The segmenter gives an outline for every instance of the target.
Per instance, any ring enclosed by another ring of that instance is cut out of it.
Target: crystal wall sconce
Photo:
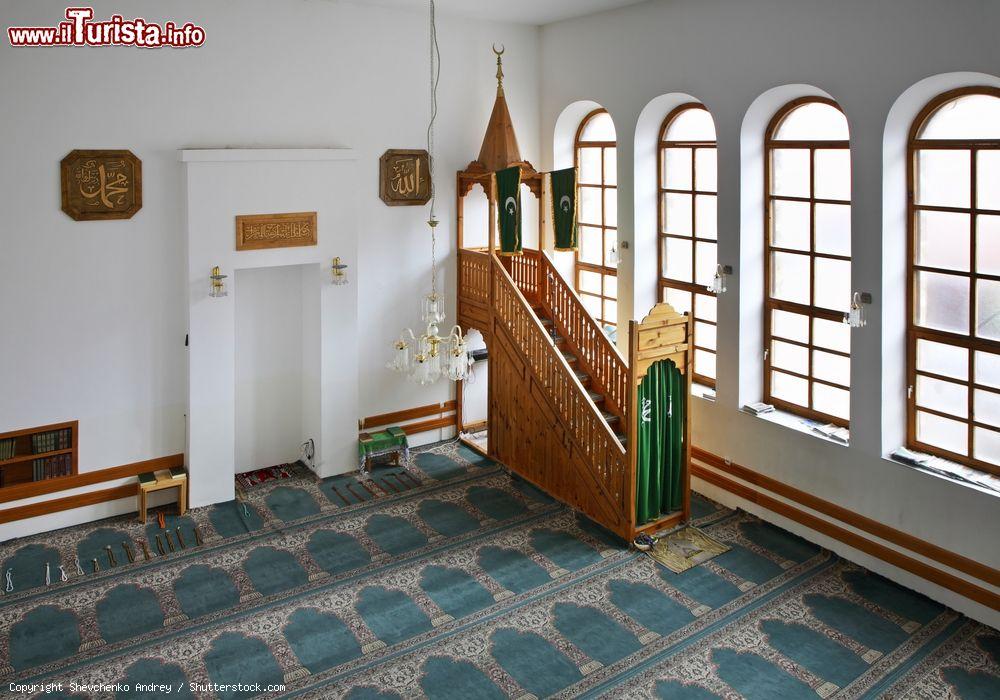
[[[871,293],[863,292],[854,292],[852,298],[850,309],[844,316],[843,321],[852,328],[861,328],[866,326],[867,322],[865,310],[865,305],[869,305],[873,302]]]
[[[705,287],[707,291],[717,295],[727,292],[726,278],[734,272],[732,266],[718,264],[712,282]]]
[[[349,266],[341,262],[341,257],[334,257],[331,269],[331,281],[333,285],[341,286],[349,284],[349,279],[346,272]]]
[[[222,274],[219,266],[214,266],[210,276],[211,284],[209,293],[209,297],[216,298],[226,297],[228,295],[225,284],[226,275]]]

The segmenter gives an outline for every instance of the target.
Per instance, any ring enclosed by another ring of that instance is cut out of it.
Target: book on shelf
[[[33,454],[39,454],[52,451],[71,448],[72,444],[72,430],[69,428],[62,429],[33,434],[31,438]]]
[[[53,456],[32,460],[32,477],[33,481],[40,481],[52,478],[69,475],[72,471],[72,460],[71,455],[67,454]]]
[[[11,459],[15,456],[16,442],[16,438],[7,438],[5,439],[0,439],[0,461]]]

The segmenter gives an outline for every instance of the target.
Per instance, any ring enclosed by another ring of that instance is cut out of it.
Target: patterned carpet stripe
[[[206,544],[143,559],[81,576],[68,566],[69,581],[45,588],[40,566],[101,555],[106,544],[146,537],[160,529],[121,518],[0,545],[5,570],[13,566],[22,587],[0,598],[0,677],[37,682],[284,683],[282,696],[310,698],[498,698],[511,697],[822,698],[833,697],[1000,698],[1000,634],[745,513],[730,511],[695,495],[692,520],[732,550],[682,574],[673,574],[468,448],[447,442],[415,453],[405,470],[387,468],[366,484],[349,474],[317,482],[307,472],[247,489],[246,501],[199,509],[167,524],[188,539],[197,524]],[[93,697],[140,697],[123,693]]]

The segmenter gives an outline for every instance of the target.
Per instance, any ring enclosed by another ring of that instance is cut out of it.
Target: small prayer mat
[[[660,537],[647,553],[652,558],[675,573],[680,573],[711,559],[718,555],[730,550],[729,546],[718,541],[694,527],[689,526]]]
[[[277,479],[286,479],[291,477],[291,473],[289,469],[290,464],[285,464],[243,473],[237,474],[236,479],[238,485],[244,489],[252,487],[264,482]]]

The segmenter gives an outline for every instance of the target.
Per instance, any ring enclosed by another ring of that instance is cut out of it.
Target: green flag
[[[500,255],[522,255],[520,189],[520,168],[515,166],[495,172],[498,223],[500,235]]]
[[[574,167],[555,171],[550,173],[552,216],[556,250],[577,250],[578,246],[576,211],[576,172]]]
[[[681,505],[684,423],[683,404],[686,386],[683,376],[672,361],[658,361],[650,366],[637,391],[637,445],[636,524],[640,525],[679,509]]]

